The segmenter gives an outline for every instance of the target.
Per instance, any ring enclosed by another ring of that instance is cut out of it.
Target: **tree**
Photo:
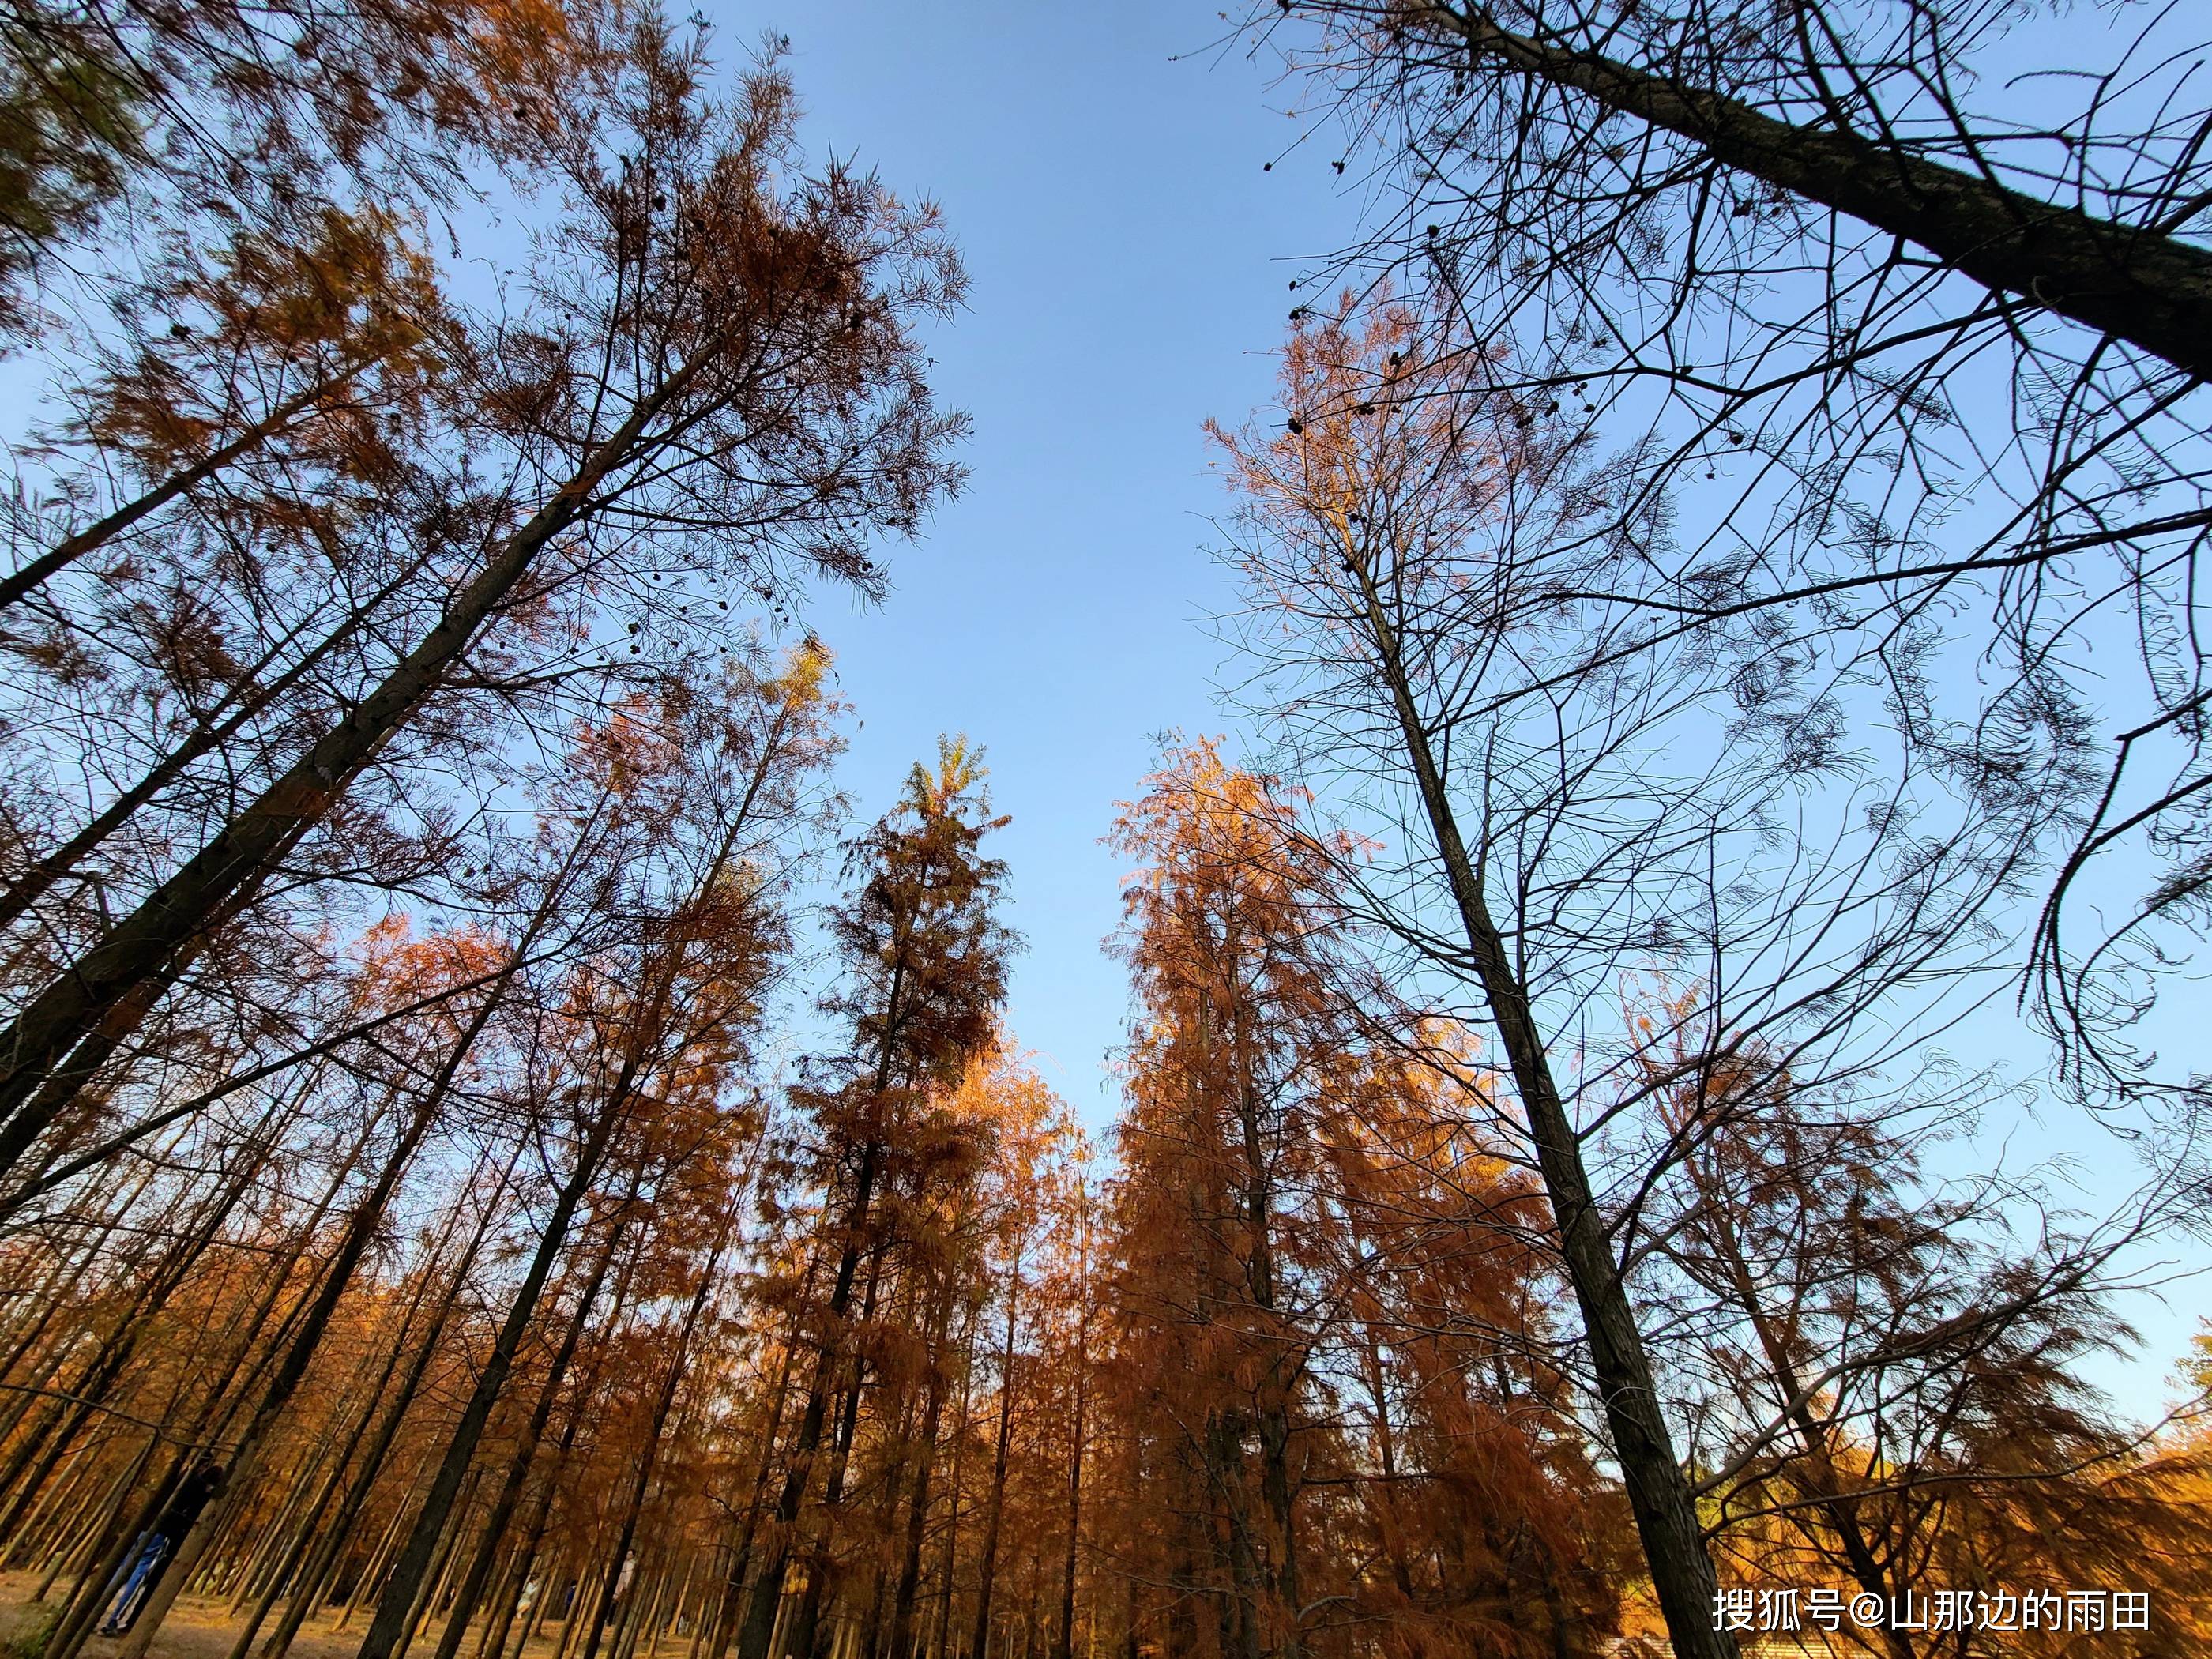
[[[1176,757],[1117,824],[1116,848],[1146,861],[1128,895],[1128,952],[1144,1014],[1132,1045],[1132,1109],[1119,1133],[1125,1168],[1116,1225],[1127,1253],[1118,1285],[1131,1358],[1142,1355],[1152,1412],[1175,1430],[1162,1454],[1186,1463],[1201,1534],[1211,1547],[1223,1654],[1297,1656],[1304,1643],[1299,1496],[1318,1415],[1308,1370],[1318,1337],[1310,1299],[1297,1286],[1290,1233],[1311,1188],[1321,1149],[1308,1081],[1313,1029],[1325,1008],[1309,951],[1318,930],[1309,908],[1321,900],[1316,866],[1286,859],[1279,807],[1202,744]]]
[[[1610,1595],[1590,1583],[1578,1505],[1602,1506],[1565,1376],[1551,1359],[1535,1281],[1549,1265],[1529,1241],[1542,1222],[1535,1197],[1471,1132],[1457,1094],[1481,1087],[1474,1066],[1443,1083],[1434,1067],[1453,1039],[1382,990],[1352,939],[1331,853],[1303,829],[1294,802],[1199,743],[1172,752],[1119,824],[1116,844],[1139,859],[1124,945],[1139,988],[1114,1203],[1113,1362],[1123,1489],[1146,1515],[1166,1508],[1173,1522],[1120,1539],[1121,1571],[1170,1592],[1160,1638],[1172,1651],[1237,1654],[1359,1651],[1371,1640],[1407,1654],[1578,1653],[1613,1621]],[[1198,1598],[1213,1602],[1214,1628],[1193,1623]]]
[[[2124,1234],[2075,1236],[2038,1182],[1994,1171],[1973,1182],[1935,1182],[1922,1167],[1958,1102],[1906,1097],[1886,1104],[1826,1098],[1753,1054],[1674,1082],[1674,1091],[1723,1096],[1710,1133],[1654,1193],[1659,1253],[1696,1291],[1673,1305],[1702,1333],[1714,1387],[1698,1440],[1711,1531],[1737,1582],[1767,1588],[1820,1581],[1890,1605],[1936,1586],[2120,1587],[2135,1589],[2157,1577],[2156,1600],[2184,1604],[2200,1593],[2185,1575],[2112,1554],[2100,1540],[2128,1536],[2169,1539],[2183,1555],[2198,1523],[2143,1467],[2143,1437],[2111,1419],[2080,1376],[2084,1357],[2126,1340],[2109,1313],[2110,1261]],[[1872,1638],[1898,1659],[1952,1650],[1954,1636],[1893,1625]]]
[[[2203,665],[2191,647],[2203,602],[2195,576],[2206,526],[2203,336],[2212,307],[2200,92],[2181,68],[2202,50],[2198,19],[2095,8],[2064,23],[1999,5],[1920,9],[1830,1],[1747,12],[1696,0],[1535,0],[1504,5],[1304,1],[1250,12],[1379,173],[1383,211],[1341,264],[1402,276],[1455,325],[1430,344],[1485,356],[1469,393],[1551,414],[1625,456],[1605,504],[1564,532],[1587,549],[1625,540],[1638,550],[1592,562],[1573,586],[1637,607],[1557,666],[1547,684],[1692,637],[1725,650],[1767,638],[1787,657],[1826,653],[1888,684],[1911,767],[1943,773],[1960,793],[2038,802],[2040,904],[2006,921],[2034,942],[2017,969],[2058,1045],[2064,1080],[2089,1100],[2139,1108],[2184,1151],[2201,1092],[2188,1077],[2155,1075],[2145,1022],[2170,959],[2203,930]],[[1636,524],[1656,509],[1680,529],[1666,547],[1645,547]],[[2140,678],[2091,675],[2088,654],[2132,653]]]
[[[548,291],[545,331],[508,329],[473,417],[502,435],[544,486],[515,527],[501,520],[442,611],[363,697],[307,739],[264,787],[23,1006],[14,1021],[0,1096],[15,1155],[60,1109],[39,1091],[89,1038],[111,1047],[204,945],[209,929],[250,901],[276,861],[331,813],[351,782],[463,668],[495,621],[514,622],[586,583],[595,591],[636,574],[641,545],[625,528],[659,527],[642,550],[661,567],[684,547],[713,580],[761,583],[784,557],[873,591],[882,580],[864,550],[872,520],[908,525],[953,476],[939,454],[958,425],[929,410],[906,319],[957,295],[958,272],[928,213],[895,210],[874,183],[834,173],[783,201],[766,195],[771,170],[789,157],[788,89],[772,75],[753,78],[738,110],[718,112],[698,97],[695,68],[648,21],[636,38],[623,112],[638,158],[611,174],[583,143],[567,155],[576,208],[545,264],[575,278]],[[744,539],[692,531],[744,525]]]
[[[144,218],[228,204],[228,216],[335,198],[349,183],[379,193],[451,196],[465,156],[519,161],[564,124],[564,92],[595,70],[608,17],[594,6],[366,4],[295,0],[273,6],[203,4],[182,12],[141,0],[62,6],[33,1],[10,9],[0,43],[0,330],[19,337],[36,327],[23,288],[67,275],[68,255],[96,237],[119,208]]]
[[[1642,613],[1636,594],[1612,592],[1639,563],[1662,583],[1668,520],[1656,509],[1611,539],[1584,535],[1634,467],[1589,461],[1573,430],[1548,423],[1509,392],[1488,397],[1482,351],[1433,351],[1431,328],[1406,307],[1381,305],[1355,327],[1322,321],[1295,330],[1283,357],[1284,431],[1218,434],[1241,503],[1231,553],[1248,580],[1253,700],[1281,739],[1292,772],[1394,854],[1371,861],[1330,852],[1352,913],[1391,938],[1431,1008],[1463,1017],[1496,1042],[1507,1088],[1485,1110],[1540,1176],[1583,1327],[1593,1377],[1672,1639],[1683,1654],[1726,1651],[1727,1636],[1711,1628],[1711,1568],[1625,1268],[1639,1256],[1643,1188],[1705,1131],[1695,1122],[1638,1141],[1659,1086],[1641,1057],[1676,1043],[1699,1064],[1757,1040],[1837,1085],[1897,1059],[1966,1001],[1975,975],[1997,975],[1993,937],[1970,926],[2021,870],[2036,832],[2039,802],[1955,797],[1909,756],[1843,742],[1866,691],[1850,670],[1810,655],[1735,654],[1697,640],[1614,657],[1601,647]],[[1704,990],[1692,1014],[1650,1028],[1607,1010],[1622,975],[1695,975]]]
[[[628,938],[587,963],[562,1012],[575,1051],[562,1055],[552,1082],[565,1121],[542,1127],[574,1146],[527,1268],[442,1455],[434,1482],[382,1593],[361,1650],[363,1659],[387,1659],[412,1626],[415,1604],[493,1408],[496,1406],[575,1214],[625,1134],[652,1133],[687,1105],[714,1121],[731,1073],[744,1068],[768,988],[787,943],[776,904],[779,874],[763,856],[804,823],[805,780],[824,757],[820,653],[799,652],[782,678],[759,683],[738,678],[725,689],[728,702],[707,714],[678,702],[665,742],[654,746],[648,732],[611,732],[591,758],[621,775],[628,809],[648,832],[636,871],[626,873]]]
[[[942,741],[934,769],[915,766],[900,803],[854,845],[847,865],[856,888],[831,915],[829,929],[839,949],[846,980],[823,1006],[849,1022],[850,1047],[820,1064],[798,1099],[816,1126],[809,1156],[811,1181],[824,1194],[823,1297],[810,1338],[816,1352],[803,1407],[782,1458],[783,1472],[769,1553],[750,1585],[737,1645],[740,1659],[764,1659],[794,1556],[808,1563],[807,1607],[791,1644],[811,1656],[828,1569],[825,1539],[842,1496],[842,1473],[856,1426],[866,1362],[854,1348],[854,1303],[865,1261],[873,1292],[883,1243],[878,1205],[896,1179],[910,1129],[933,1093],[951,1088],[994,1036],[1012,938],[997,915],[1005,866],[980,852],[982,838],[1006,821],[991,817],[980,751],[957,738]],[[835,1406],[841,1407],[811,1537],[800,1531]]]

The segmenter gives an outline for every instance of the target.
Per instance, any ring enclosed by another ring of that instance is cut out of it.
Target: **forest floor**
[[[149,1650],[149,1659],[226,1659],[240,1622],[229,1614],[228,1598],[179,1597]],[[31,1602],[38,1576],[28,1572],[0,1573],[0,1659],[35,1659],[37,1635],[52,1613]],[[310,1621],[291,1644],[291,1659],[350,1659],[358,1650],[363,1621],[359,1616],[344,1632],[332,1632],[327,1613]],[[1810,1635],[1802,1638],[1766,1638],[1748,1642],[1742,1650],[1748,1659],[1819,1659],[1832,1651]],[[1647,1634],[1643,1642],[1616,1644],[1614,1651],[1661,1659],[1671,1650],[1663,1640]],[[84,1659],[112,1659],[122,1650],[123,1640],[93,1638],[83,1649]],[[557,1647],[559,1626],[555,1623],[530,1644],[529,1659],[551,1655]],[[58,1604],[66,1589],[64,1584],[50,1596],[50,1604]],[[682,1650],[665,1646],[664,1655]]]
[[[179,1596],[149,1650],[149,1659],[226,1659],[242,1621],[230,1614],[228,1599],[188,1596]],[[0,1572],[0,1659],[33,1659],[42,1631],[66,1594],[67,1583],[58,1584],[44,1607],[32,1603],[39,1576],[29,1572]],[[351,1659],[359,1650],[366,1614],[358,1614],[344,1632],[331,1632],[331,1613],[325,1613],[310,1620],[291,1644],[289,1659]],[[94,1637],[83,1647],[83,1659],[112,1659],[122,1650],[124,1640]],[[558,1624],[548,1624],[544,1632],[529,1644],[526,1659],[552,1653],[561,1631]]]
[[[229,1616],[228,1600],[180,1596],[149,1650],[149,1659],[226,1659],[241,1621]],[[58,1583],[44,1607],[33,1604],[39,1576],[27,1572],[0,1573],[0,1659],[25,1659],[37,1650],[39,1634],[67,1594],[67,1582]],[[328,1633],[326,1618],[312,1620],[291,1645],[292,1659],[351,1659],[360,1645],[360,1619],[344,1633]],[[123,1639],[93,1637],[83,1648],[84,1659],[112,1659],[124,1646]]]

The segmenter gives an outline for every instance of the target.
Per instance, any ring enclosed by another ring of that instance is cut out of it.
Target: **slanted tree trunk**
[[[637,1463],[607,1570],[600,1605],[583,1650],[582,1659],[596,1659],[621,1568],[635,1542],[637,1522],[655,1470],[674,1398],[684,1376],[691,1338],[716,1280],[721,1253],[737,1215],[733,1205],[725,1211],[721,1230],[715,1240],[678,1330],[676,1344],[655,1401],[647,1443]]]
[[[615,1207],[605,1248],[599,1253],[565,1328],[530,1418],[516,1445],[455,1597],[453,1606],[436,1650],[435,1659],[454,1659],[490,1574],[582,1334],[587,1326],[623,1235],[621,1221],[635,1201],[642,1176],[641,1168],[632,1178],[628,1192]],[[624,1297],[619,1288],[615,1304],[619,1309]]]
[[[580,470],[502,544],[485,568],[457,595],[444,616],[379,685],[95,945],[28,1002],[0,1038],[0,1112],[11,1147],[0,1160],[3,1175],[60,1107],[58,1102],[36,1113],[27,1109],[40,1086],[72,1049],[142,987],[153,983],[240,896],[261,879],[285,848],[319,821],[380,747],[410,719],[518,589],[542,551],[582,516],[604,479],[634,456],[649,425],[696,375],[696,360],[638,402],[619,428],[590,453]]]
[[[406,1351],[405,1335],[428,1304],[438,1277],[436,1270],[464,1218],[465,1205],[450,1208],[429,1259],[423,1268],[361,1413],[315,1498],[234,1639],[227,1659],[246,1659],[270,1611],[289,1586],[303,1614],[327,1564],[315,1547],[319,1529],[331,1502],[345,1489],[347,1472],[378,1419]],[[512,1158],[493,1198],[481,1206],[477,1225],[430,1324],[433,1333],[440,1328],[491,1224],[514,1163]],[[402,1389],[401,1401],[412,1398],[411,1386]],[[281,1653],[289,1637],[281,1644],[272,1644],[272,1652]],[[375,1470],[366,1469],[363,1486]]]
[[[345,1234],[278,1370],[234,1451],[227,1497],[202,1515],[178,1547],[174,1559],[155,1589],[122,1651],[121,1659],[143,1659],[171,1606],[216,1533],[245,1503],[271,1429],[305,1376],[336,1309],[349,1286],[362,1255],[375,1236],[399,1181],[439,1116],[459,1070],[501,1003],[510,979],[501,979],[488,990],[418,1101],[373,1188],[356,1206]],[[525,957],[529,943],[552,915],[551,894],[561,887],[556,883],[508,958],[509,978]]]
[[[1734,1659],[1734,1638],[1711,1627],[1717,1577],[1705,1549],[1689,1484],[1674,1450],[1641,1332],[1589,1182],[1579,1138],[1566,1111],[1528,996],[1494,920],[1419,711],[1399,642],[1367,563],[1350,561],[1364,604],[1365,618],[1426,818],[1461,921],[1467,949],[1509,1063],[1560,1243],[1561,1256],[1581,1313],[1613,1447],[1677,1659]]]
[[[2150,228],[2117,223],[2011,190],[1987,175],[1966,173],[1923,157],[1906,147],[1838,127],[1807,128],[1780,121],[1727,95],[1644,70],[1604,56],[1505,30],[1483,7],[1431,4],[1411,14],[1409,20],[1464,42],[1472,58],[1588,97],[1601,107],[1685,137],[1728,167],[1917,245],[1974,281],[2140,348],[2202,381],[2212,379],[2212,253]]]
[[[423,1506],[385,1587],[360,1650],[360,1659],[390,1659],[406,1632],[419,1590],[428,1572],[483,1431],[500,1396],[578,1206],[597,1175],[626,1107],[638,1064],[635,1057],[626,1061],[621,1080],[604,1103],[568,1176],[559,1191],[536,1251],[449,1440]]]
[[[400,586],[397,580],[365,599],[321,640],[265,684],[259,679],[268,662],[258,663],[240,682],[235,707],[224,715],[220,705],[201,726],[165,754],[66,841],[43,855],[0,895],[0,929],[11,927],[47,892],[158,795],[183,777],[197,761],[219,750],[343,647],[356,640],[380,604]]]
[[[498,1196],[504,1193],[522,1151],[519,1143],[501,1175],[494,1196],[485,1203],[469,1245],[447,1281],[446,1289],[396,1394],[388,1401],[374,1440],[362,1457],[352,1482],[317,1552],[301,1577],[282,1620],[260,1650],[258,1659],[283,1659],[336,1573],[349,1537],[438,1350],[440,1341],[499,1208]],[[394,1514],[394,1530],[413,1494],[411,1488]],[[369,1565],[377,1565],[383,1549],[381,1540]]]
[[[1802,1458],[1787,1472],[1814,1502],[1816,1510],[1831,1527],[1855,1582],[1888,1606],[1895,1593],[1862,1528],[1844,1475],[1834,1462],[1829,1431],[1812,1410],[1816,1391],[1806,1388],[1775,1321],[1768,1312],[1749,1263],[1744,1259],[1728,1195],[1693,1152],[1685,1161],[1739,1306],[1753,1330],[1800,1442]],[[1902,1631],[1885,1626],[1879,1632],[1893,1659],[1917,1659],[1911,1640]]]

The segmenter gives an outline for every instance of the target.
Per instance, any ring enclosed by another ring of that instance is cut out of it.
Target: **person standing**
[[[114,1637],[128,1633],[158,1582],[162,1570],[208,1502],[221,1490],[224,1472],[222,1464],[204,1459],[189,1474],[151,1528],[141,1535],[135,1555],[118,1574],[120,1587],[98,1634]]]

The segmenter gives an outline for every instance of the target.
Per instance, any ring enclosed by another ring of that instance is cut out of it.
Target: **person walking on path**
[[[121,1587],[98,1633],[110,1638],[128,1633],[160,1579],[161,1572],[208,1502],[221,1490],[224,1472],[222,1464],[204,1460],[193,1469],[151,1528],[141,1537],[135,1554],[118,1575]]]

